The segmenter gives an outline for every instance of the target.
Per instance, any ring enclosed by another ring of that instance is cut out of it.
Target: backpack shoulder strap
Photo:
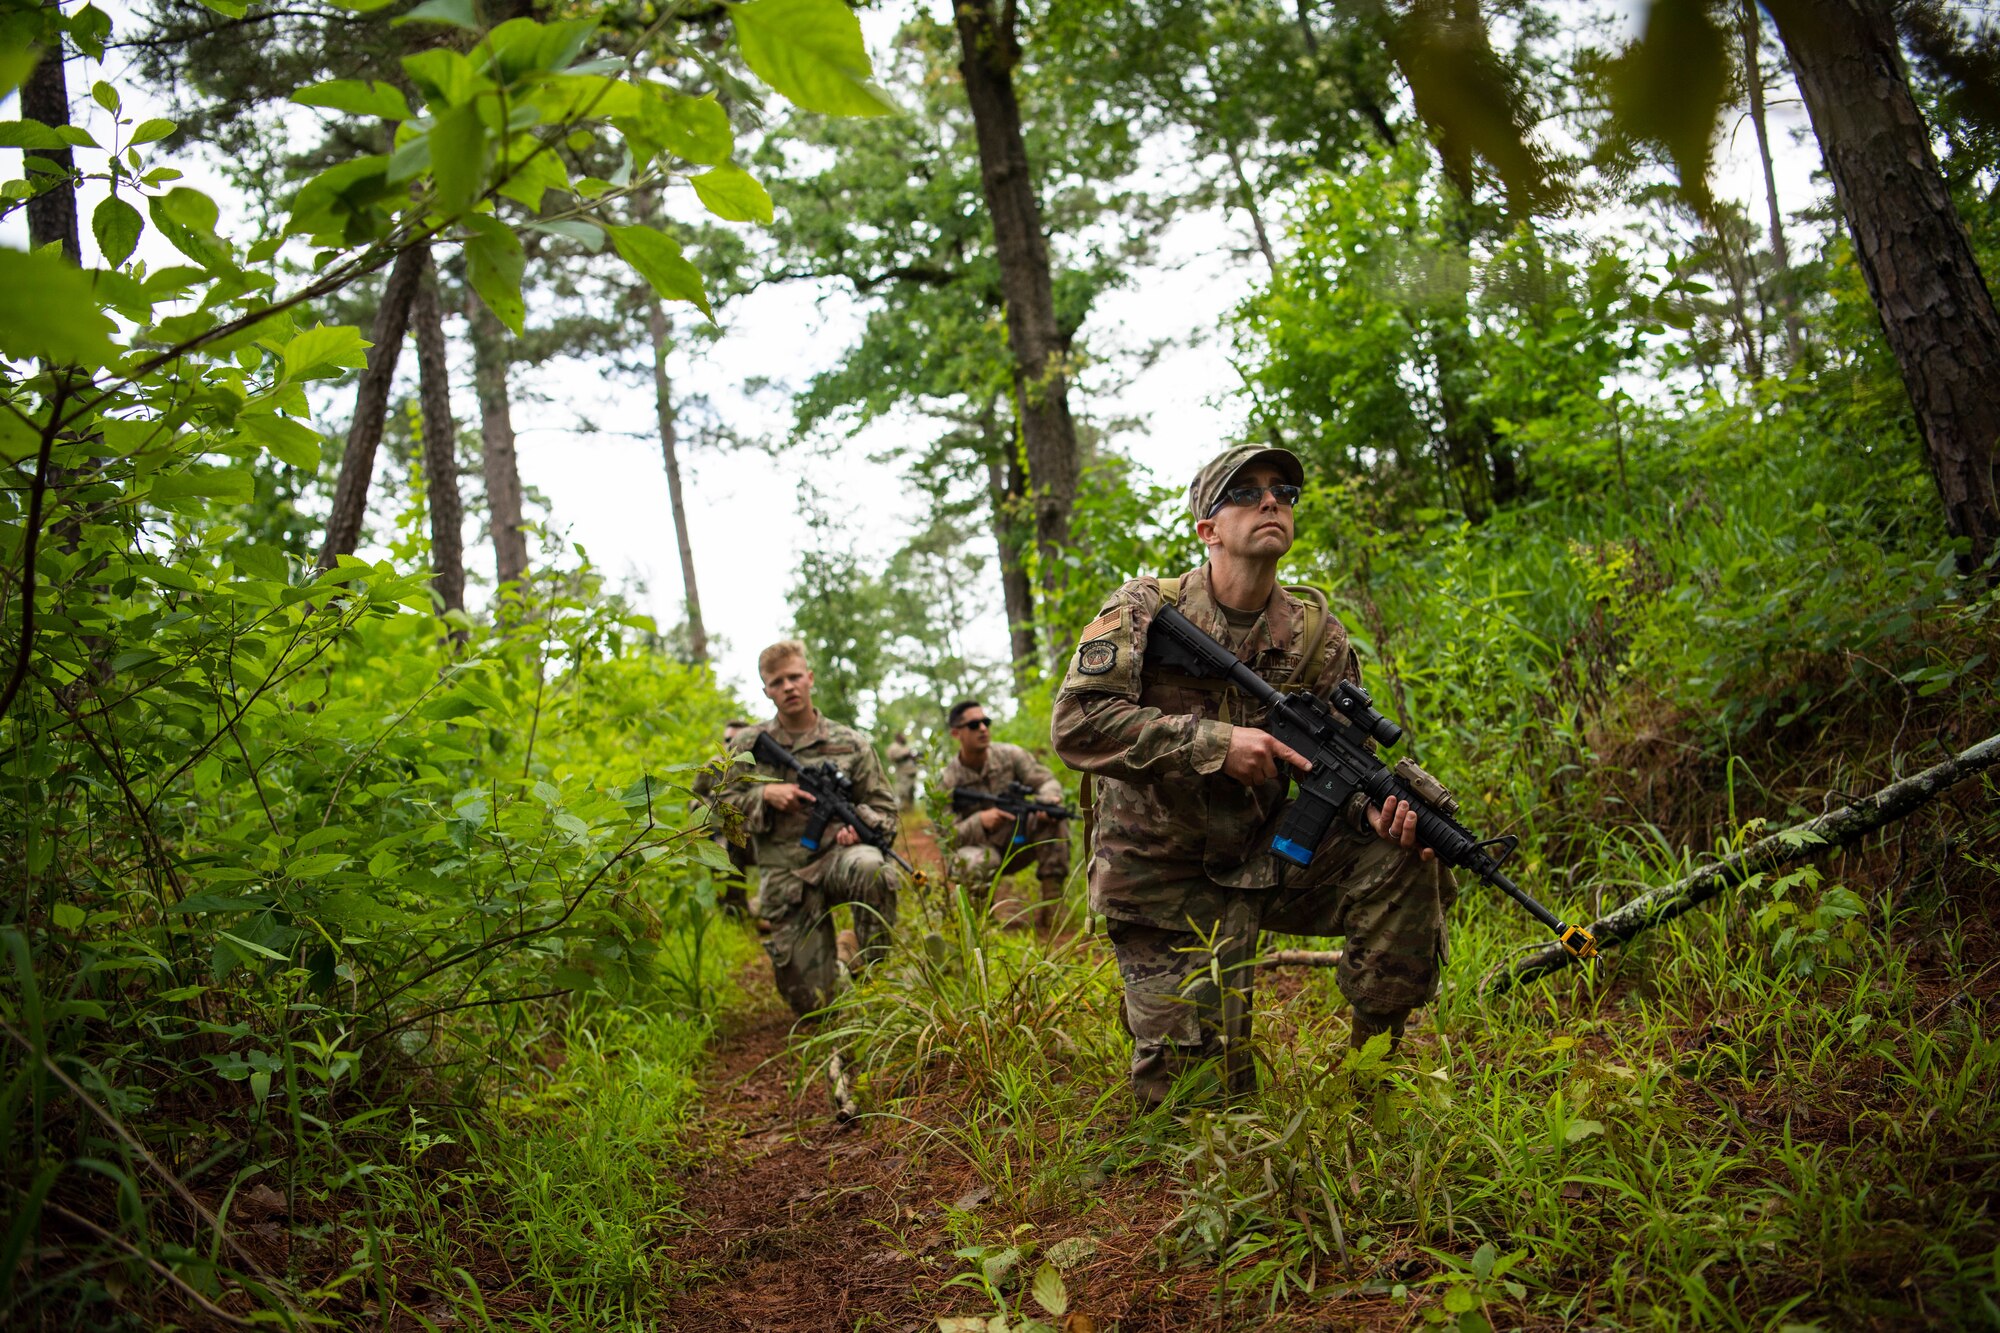
[[[1299,684],[1318,661],[1324,649],[1331,620],[1326,597],[1322,591],[1309,585],[1285,585],[1285,590],[1306,604],[1303,641],[1307,646],[1299,653],[1297,663],[1282,689],[1290,690]]]

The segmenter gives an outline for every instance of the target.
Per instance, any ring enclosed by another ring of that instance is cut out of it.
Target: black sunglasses
[[[1228,488],[1209,509],[1205,517],[1213,517],[1225,504],[1241,506],[1252,506],[1260,503],[1264,494],[1268,491],[1277,503],[1286,507],[1294,507],[1302,494],[1301,486],[1280,483],[1267,486],[1249,484]]]
[[[962,728],[975,729],[991,729],[991,718],[979,718],[977,719],[961,719],[957,725]]]

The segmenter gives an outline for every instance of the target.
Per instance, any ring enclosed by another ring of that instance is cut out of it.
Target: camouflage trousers
[[[794,869],[765,868],[756,909],[772,929],[764,941],[778,989],[796,1013],[802,1015],[824,1007],[831,999],[837,974],[836,938],[831,908],[843,903],[852,905],[857,948],[854,966],[859,970],[884,954],[897,912],[898,871],[878,849],[864,845],[837,846],[813,863],[815,883],[806,883]]]
[[[1256,1075],[1251,1036],[1259,933],[1345,937],[1336,983],[1356,1009],[1357,1030],[1400,1032],[1404,1015],[1433,997],[1448,949],[1447,911],[1457,895],[1448,870],[1371,835],[1363,841],[1339,836],[1324,847],[1300,882],[1265,891],[1213,887],[1190,894],[1186,930],[1112,919],[1106,924],[1124,987],[1124,1018],[1136,1044],[1130,1072],[1135,1098],[1147,1109],[1165,1102],[1177,1077],[1205,1066],[1216,1069],[1229,1096],[1254,1092]]]
[[[914,767],[906,770],[898,770],[895,777],[896,792],[899,808],[906,810],[914,808],[916,801],[918,772]]]
[[[1011,846],[1013,826],[1010,822],[973,840],[962,841],[952,856],[954,872],[976,901],[983,901],[998,876],[1010,877],[1032,864],[1041,888],[1039,913],[1045,922],[1060,900],[1071,862],[1070,841],[1066,827],[1027,834],[1031,841],[1017,849]],[[1002,887],[995,896],[994,911],[1010,924],[1026,916],[1028,909]]]

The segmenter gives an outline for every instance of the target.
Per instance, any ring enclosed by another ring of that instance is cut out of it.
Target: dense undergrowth
[[[1568,974],[1495,999],[1480,984],[1540,932],[1494,890],[1462,884],[1445,990],[1400,1056],[1347,1055],[1344,1006],[1327,973],[1262,973],[1264,1093],[1238,1112],[1198,1111],[1183,1123],[1132,1117],[1121,1080],[1128,1055],[1108,948],[1087,930],[1054,949],[985,929],[962,910],[933,913],[927,939],[846,997],[825,1041],[858,1049],[877,1110],[945,1118],[936,1149],[973,1161],[1005,1208],[959,1219],[967,1296],[941,1291],[939,1304],[1048,1321],[1027,1282],[1058,1235],[1085,1254],[1097,1197],[1128,1188],[1171,1190],[1177,1207],[1157,1239],[1160,1272],[1212,1269],[1219,1327],[1410,1314],[1459,1327],[1961,1327],[2000,1317],[2000,1227],[1990,1210],[2000,1171],[1993,887],[2000,879],[2000,808],[1990,776],[1839,856],[1749,884],[1723,904],[1642,937],[1585,978]],[[1441,521],[1386,530],[1361,489],[1315,489],[1302,512],[1296,573],[1332,586],[1380,700],[1403,718],[1422,759],[1464,795],[1475,827],[1521,835],[1520,876],[1579,917],[1617,904],[1772,826],[1787,825],[2000,730],[1988,661],[2000,643],[2000,603],[1982,578],[1963,578],[1920,521],[1928,484],[1781,398],[1739,406],[1714,401],[1643,422],[1616,490],[1586,439],[1568,444],[1577,479],[1475,527]],[[1085,1309],[1132,1283],[1071,1264],[1069,1295]],[[1046,712],[1015,719],[1012,740],[1039,743]]]

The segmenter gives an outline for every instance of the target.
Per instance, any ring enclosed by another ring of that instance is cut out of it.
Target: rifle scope
[[[1336,686],[1330,702],[1350,723],[1385,747],[1393,747],[1402,739],[1403,730],[1374,708],[1370,694],[1363,688],[1348,681],[1342,681]]]

